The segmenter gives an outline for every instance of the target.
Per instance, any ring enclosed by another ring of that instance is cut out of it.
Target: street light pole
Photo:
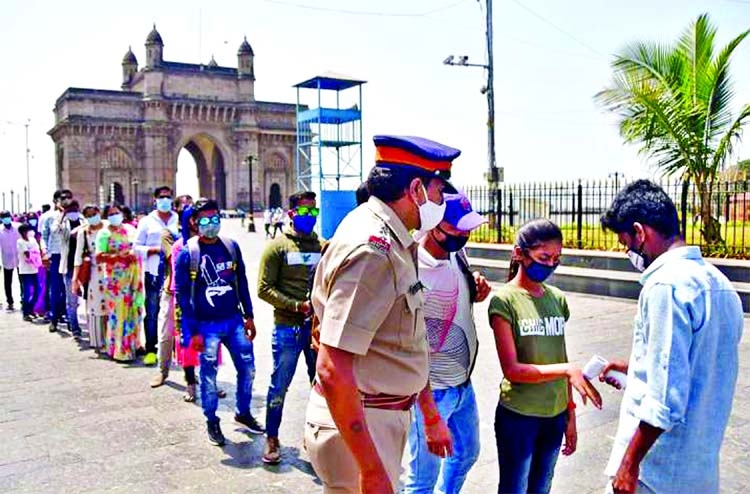
[[[248,233],[254,233],[256,232],[254,220],[254,213],[253,190],[253,162],[255,157],[248,155],[246,161],[247,161],[249,173],[248,174],[248,180],[249,208],[249,212]]]
[[[139,196],[138,189],[139,181],[137,177],[134,177],[131,182],[133,186],[134,198],[134,214],[136,215],[138,214],[139,200]]]
[[[458,56],[451,55],[442,62],[446,65],[469,67],[477,67],[485,69],[486,73],[486,85],[481,89],[481,93],[486,95],[488,112],[487,118],[488,160],[488,172],[487,181],[491,188],[491,201],[494,203],[495,187],[501,180],[498,168],[496,163],[495,144],[495,116],[494,93],[494,67],[492,5],[492,0],[486,0],[486,47],[488,59],[486,64],[468,63],[469,57],[464,55]],[[494,211],[494,205],[493,203],[490,210]]]

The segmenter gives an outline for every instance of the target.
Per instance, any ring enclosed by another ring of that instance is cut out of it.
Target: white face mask
[[[419,232],[426,232],[435,228],[443,219],[446,207],[446,203],[443,199],[442,204],[436,204],[430,200],[427,194],[427,190],[422,183],[422,188],[424,192],[426,201],[425,203],[419,206],[420,225]]]
[[[123,214],[121,213],[111,214],[107,219],[111,225],[116,227],[121,225],[123,221]]]
[[[641,272],[645,271],[646,267],[644,257],[640,254],[630,249],[627,253],[631,263],[635,269]]]

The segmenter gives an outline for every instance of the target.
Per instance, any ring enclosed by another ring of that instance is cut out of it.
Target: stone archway
[[[179,147],[175,155],[176,161],[179,150],[183,148],[189,152],[195,162],[199,189],[199,196],[215,199],[222,208],[226,208],[228,203],[227,190],[227,179],[225,153],[223,153],[217,140],[205,133],[189,136],[183,145]]]
[[[273,203],[278,197],[278,206],[283,207],[286,199],[290,194],[291,187],[290,180],[294,177],[290,177],[287,172],[288,162],[285,156],[279,152],[273,152],[266,157],[263,161],[264,169],[264,176],[263,189],[269,200],[268,206],[273,207]]]
[[[134,201],[134,194],[129,189],[134,177],[133,161],[127,152],[122,148],[118,146],[112,146],[99,153],[96,160],[97,164],[97,176],[95,181],[97,202],[101,204],[112,201],[132,206]]]

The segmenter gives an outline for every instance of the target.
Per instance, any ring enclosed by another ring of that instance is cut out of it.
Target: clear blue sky
[[[442,61],[449,54],[465,54],[478,64],[484,61],[484,21],[480,3],[475,0],[251,0],[176,1],[132,0],[124,4],[98,1],[11,0],[4,2],[0,24],[3,76],[0,80],[0,143],[4,156],[0,191],[22,190],[25,183],[24,123],[29,117],[33,204],[48,201],[54,186],[54,148],[47,132],[53,125],[54,100],[68,87],[119,89],[122,57],[130,44],[142,65],[145,58],[144,41],[154,21],[165,42],[164,54],[167,61],[207,62],[213,54],[220,65],[236,66],[236,51],[245,34],[256,53],[256,99],[295,102],[294,84],[328,69],[367,80],[364,92],[365,169],[372,163],[371,135],[379,133],[415,134],[439,140],[464,150],[454,167],[457,183],[479,183],[486,168],[486,100],[479,90],[485,80],[481,69],[443,66]],[[603,178],[615,170],[634,178],[652,173],[633,148],[623,146],[612,119],[593,103],[592,96],[609,82],[611,54],[634,39],[673,40],[696,15],[708,11],[719,28],[720,44],[750,26],[750,0],[631,0],[625,3],[588,0],[495,0],[496,127],[498,164],[505,167],[507,181]],[[733,63],[737,105],[750,100],[750,44],[746,43],[737,53]],[[740,147],[739,157],[749,157],[750,147]]]

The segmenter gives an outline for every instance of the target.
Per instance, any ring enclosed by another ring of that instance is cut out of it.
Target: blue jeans
[[[48,273],[48,280],[47,284],[49,292],[49,296],[48,317],[52,322],[57,323],[61,318],[66,305],[64,278],[59,270],[61,259],[61,254],[50,254],[50,265]]]
[[[78,293],[74,294],[72,290],[73,279],[72,281],[73,272],[69,272],[64,275],[65,303],[66,301],[66,313],[68,321],[68,326],[71,333],[75,335],[81,335],[81,329],[78,320],[77,312],[78,304]]]
[[[441,416],[445,420],[453,438],[453,456],[443,459],[429,452],[425,438],[424,417],[419,407],[415,406],[408,441],[407,455],[408,463],[404,480],[403,494],[430,494],[434,492],[444,494],[456,494],[460,492],[469,471],[477,459],[480,451],[479,430],[479,420],[475,395],[471,382],[462,385],[445,389],[433,390],[433,396]]]
[[[295,373],[300,353],[304,354],[310,383],[314,379],[317,354],[311,347],[311,325],[309,321],[301,326],[292,326],[277,324],[274,329],[272,337],[273,373],[272,371],[271,382],[267,396],[267,407],[266,424],[268,437],[278,437],[278,431],[280,426],[285,396]]]
[[[246,338],[243,321],[237,317],[228,320],[216,322],[199,322],[201,335],[204,339],[205,349],[200,355],[200,383],[201,403],[204,414],[209,422],[217,421],[216,413],[218,402],[216,378],[218,369],[218,350],[219,344],[223,344],[228,350],[232,359],[237,372],[236,413],[241,414],[248,413],[250,409],[252,386],[255,374],[255,370],[253,344]]]
[[[147,353],[156,353],[158,341],[158,318],[160,306],[160,299],[162,287],[164,281],[162,276],[156,276],[146,273],[145,276],[145,314],[144,320],[145,338],[145,349]]]
[[[522,415],[498,404],[496,411],[495,424],[496,443],[497,443],[500,478],[498,494],[546,494],[550,492],[554,470],[567,424],[567,411],[553,417],[537,417]]]
[[[39,285],[38,274],[33,274],[20,274],[20,278],[22,293],[22,312],[23,316],[31,316],[39,294]]]

